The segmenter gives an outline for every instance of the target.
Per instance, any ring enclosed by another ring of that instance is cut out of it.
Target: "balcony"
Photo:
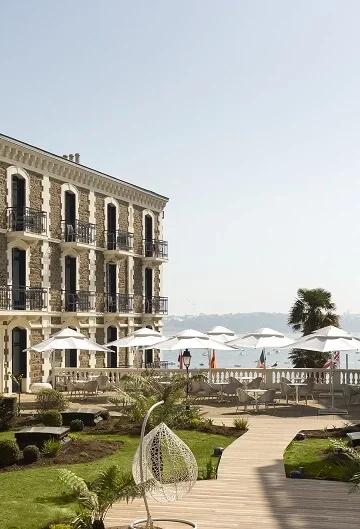
[[[105,293],[105,312],[112,313],[133,313],[133,295],[114,293]]]
[[[168,314],[168,297],[163,297],[154,296],[152,297],[143,297],[143,312],[146,314],[160,314],[164,315]]]
[[[96,293],[84,290],[71,291],[66,290],[62,291],[63,297],[63,310],[67,312],[89,312],[95,310],[96,297]]]
[[[143,243],[143,254],[146,261],[163,262],[168,260],[168,243],[169,242],[155,239],[149,240],[144,238]]]
[[[129,253],[133,251],[133,234],[129,232],[120,231],[120,230],[111,231],[105,230],[105,251],[104,253],[110,257],[119,258],[129,255]]]
[[[20,238],[27,241],[46,238],[47,230],[47,214],[43,211],[32,208],[24,208],[23,213],[19,213],[16,207],[11,207],[6,209],[7,222],[8,238]]]
[[[62,221],[62,237],[63,245],[70,247],[92,246],[95,244],[96,236],[96,228],[95,224],[79,221],[81,220],[77,220],[73,223],[66,221]]]
[[[48,305],[48,293],[47,289],[39,287],[14,287],[9,285],[7,286],[0,286],[0,311],[7,311],[21,310],[28,311],[42,311],[47,309]]]

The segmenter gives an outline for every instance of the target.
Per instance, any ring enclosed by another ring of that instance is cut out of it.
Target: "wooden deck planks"
[[[221,460],[217,480],[197,482],[191,494],[184,500],[168,505],[151,502],[151,507],[154,517],[159,516],[181,517],[196,521],[199,529],[338,529],[354,529],[359,527],[360,511],[360,498],[349,493],[349,485],[340,483],[309,480],[290,480],[285,477],[282,460],[283,451],[296,433],[301,429],[321,428],[343,421],[333,417],[318,417],[286,418],[260,416],[251,418],[249,431],[226,449]],[[138,500],[130,505],[123,504],[115,505],[109,513],[107,520],[108,527],[118,525],[146,515],[142,502]]]

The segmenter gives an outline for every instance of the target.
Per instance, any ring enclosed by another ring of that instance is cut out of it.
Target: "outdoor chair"
[[[276,390],[274,389],[269,389],[259,397],[257,401],[258,405],[263,404],[264,404],[265,408],[266,408],[271,404],[275,407],[276,402],[275,400]]]
[[[312,400],[315,400],[314,395],[314,386],[315,382],[314,378],[310,377],[306,379],[305,378],[304,384],[305,382],[306,386],[299,386],[299,398],[303,397],[305,398],[306,406],[309,398],[310,396]]]
[[[247,386],[248,389],[260,389],[260,385],[261,385],[263,378],[259,376],[252,380]]]
[[[67,386],[67,390],[70,394],[71,397],[73,393],[79,393],[79,394],[83,392],[84,390],[84,382],[72,381],[68,381]]]
[[[98,390],[101,391],[105,392],[105,391],[110,389],[111,385],[110,384],[109,377],[106,375],[100,375],[95,379],[98,383]]]
[[[236,395],[236,391],[238,387],[244,389],[244,385],[237,379],[233,377],[229,377],[229,382],[225,385],[224,385],[222,389],[222,393],[228,396],[232,396]]]
[[[296,392],[295,388],[284,382],[282,382],[280,383],[281,387],[281,397],[285,399],[286,400],[286,404],[288,404],[289,398],[289,397],[294,399],[294,401],[296,396]]]
[[[290,384],[291,382],[291,380],[285,377],[281,377],[280,382],[287,383],[285,384]]]
[[[85,393],[92,394],[97,394],[98,388],[98,382],[96,379],[85,382],[83,385],[84,395],[85,397]]]
[[[211,398],[212,397],[219,396],[219,390],[213,387],[207,382],[203,380],[199,379],[195,380],[191,380],[190,385],[190,394],[195,397]]]
[[[244,411],[246,411],[248,405],[254,405],[257,403],[256,402],[255,398],[254,398],[248,394],[247,394],[245,390],[241,388],[237,388],[236,390],[237,400],[237,404],[236,413],[237,413],[240,406],[244,406]]]
[[[360,395],[360,387],[358,386],[346,384],[343,388],[343,395],[345,403],[347,407],[351,405],[354,401],[356,397]]]

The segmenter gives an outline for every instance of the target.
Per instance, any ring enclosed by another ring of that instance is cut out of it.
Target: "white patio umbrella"
[[[31,350],[39,352],[43,352],[57,350],[74,349],[78,349],[90,351],[98,351],[107,352],[111,350],[105,346],[99,344],[83,335],[79,332],[70,328],[65,328],[54,334],[49,338],[25,350]]]
[[[167,339],[167,338],[163,336],[156,330],[145,327],[139,329],[129,336],[127,336],[106,344],[108,347],[111,346],[127,348],[133,347],[139,349],[152,349],[158,347],[154,347],[154,344],[163,341]],[[144,356],[143,351],[140,355]],[[143,357],[141,361],[143,362]]]
[[[209,370],[211,374],[210,355],[211,350],[220,350],[224,351],[233,349],[232,347],[210,338],[207,334],[191,329],[187,329],[177,334],[176,336],[158,344],[156,347],[162,350],[169,350],[173,351],[177,350],[194,349],[208,349]]]
[[[269,328],[261,328],[255,331],[243,334],[242,336],[228,341],[226,345],[231,345],[237,347],[245,347],[259,349],[273,348],[284,347],[289,346],[293,341],[280,332]]]
[[[79,332],[70,328],[65,328],[54,334],[49,338],[25,350],[33,350],[41,353],[46,352],[53,352],[56,350],[81,349],[80,350],[108,352],[112,351],[105,346],[98,344],[94,341],[88,338]],[[52,353],[51,358],[52,381],[54,386],[54,356]]]
[[[162,350],[170,350],[197,349],[232,350],[232,347],[210,338],[207,334],[191,329],[187,329],[179,333],[174,337],[161,342],[155,345],[156,348]]]
[[[224,343],[228,342],[228,341],[236,338],[234,331],[222,326],[215,326],[210,330],[206,333],[209,337],[219,342]]]
[[[147,347],[152,348],[156,344],[163,341],[167,340],[167,337],[163,336],[157,331],[152,329],[146,328],[141,328],[134,332],[132,335],[121,338],[112,342],[105,344],[109,347],[110,346],[123,347],[123,348],[132,347],[141,347],[145,348]]]
[[[334,352],[339,351],[349,351],[358,349],[360,346],[360,340],[344,330],[334,326],[328,326],[312,332],[310,335],[304,336],[291,344],[291,347],[297,349],[303,349],[311,351],[331,353],[331,409],[325,411],[330,412],[339,413],[340,410],[336,410],[334,404],[334,373],[333,369],[334,361]]]

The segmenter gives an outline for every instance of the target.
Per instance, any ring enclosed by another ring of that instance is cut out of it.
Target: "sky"
[[[165,266],[163,294],[169,297],[169,311],[173,314],[219,313],[260,311],[287,312],[299,287],[322,287],[331,291],[339,312],[360,312],[359,280],[360,260],[359,206],[360,198],[360,34],[359,30],[360,4],[357,0],[304,0],[295,3],[288,0],[79,0],[11,2],[0,0],[1,29],[0,131],[56,153],[80,152],[82,163],[170,197],[165,213],[165,236],[169,243],[169,262]]]

